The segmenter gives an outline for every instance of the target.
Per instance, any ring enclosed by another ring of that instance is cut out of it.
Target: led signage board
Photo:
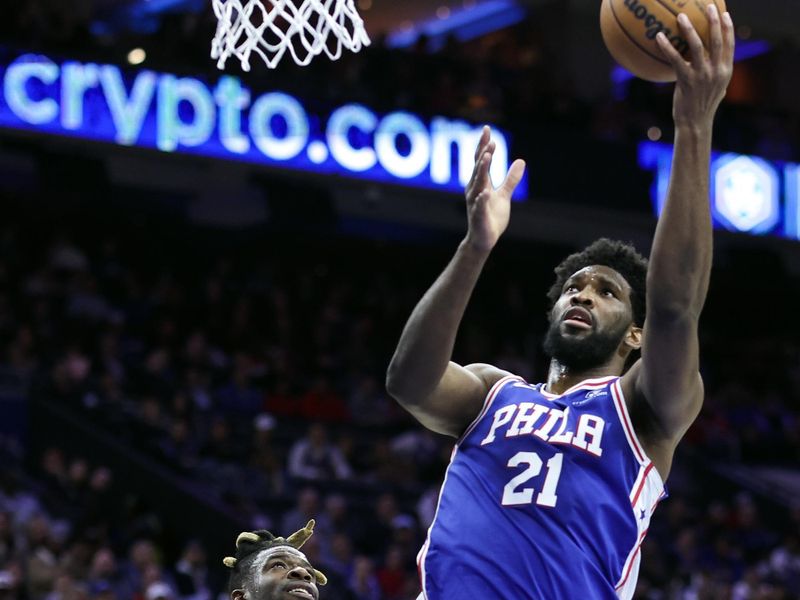
[[[710,186],[712,215],[715,227],[735,232],[757,235],[770,235],[792,239],[800,239],[800,211],[797,204],[800,199],[800,165],[780,162],[771,162],[754,156],[714,153],[712,157]],[[639,163],[642,168],[656,172],[652,192],[652,200],[656,214],[660,214],[666,197],[671,173],[672,146],[660,143],[646,142],[639,146]]]
[[[275,167],[460,193],[472,173],[475,147],[482,128],[457,120],[440,117],[427,120],[403,110],[381,115],[360,104],[344,104],[325,114],[314,114],[300,99],[280,91],[254,92],[235,77],[223,76],[211,83],[203,79],[143,70],[123,70],[119,66],[71,61],[58,62],[42,55],[26,54],[0,66],[0,127],[159,150],[243,161]],[[493,135],[497,145],[491,176],[496,184],[501,182],[509,165],[508,136],[494,128]],[[517,190],[516,198],[525,197],[525,181]]]

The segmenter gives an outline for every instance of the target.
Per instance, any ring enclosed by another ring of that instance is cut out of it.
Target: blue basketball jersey
[[[663,482],[639,443],[631,423],[618,378],[590,379],[557,396],[546,392],[543,385],[531,385],[516,377],[504,377],[492,388],[478,417],[456,443],[440,494],[436,515],[417,559],[425,600],[493,600],[503,598],[518,600],[604,600],[633,597],[638,575],[641,549],[653,511],[665,492]]]

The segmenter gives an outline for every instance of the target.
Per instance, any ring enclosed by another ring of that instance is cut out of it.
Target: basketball
[[[709,4],[715,3],[721,15],[726,11],[725,0],[603,0],[601,7],[601,31],[608,50],[618,63],[640,78],[655,82],[675,81],[676,76],[672,67],[657,45],[656,37],[659,32],[663,32],[678,51],[688,60],[690,56],[689,46],[678,25],[677,16],[682,12],[688,16],[706,46],[710,44],[710,29],[706,9]]]

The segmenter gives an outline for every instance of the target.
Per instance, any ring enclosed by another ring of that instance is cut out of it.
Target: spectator
[[[238,353],[234,358],[234,366],[231,381],[218,390],[217,395],[219,408],[226,413],[235,416],[242,416],[246,418],[253,418],[262,409],[262,395],[252,386],[251,379],[256,367],[251,358],[243,353]]]
[[[346,479],[351,476],[351,470],[338,448],[329,443],[327,430],[320,422],[310,425],[306,437],[299,440],[295,443],[290,452],[288,470],[290,477],[315,480]]]
[[[318,514],[316,530],[321,538],[329,539],[336,533],[352,533],[358,530],[358,524],[351,516],[347,497],[343,494],[339,493],[332,493],[325,498],[324,511]]]
[[[381,590],[380,585],[374,571],[374,564],[370,558],[363,556],[357,556],[354,562],[353,572],[350,579],[350,586],[355,595],[358,600],[381,600]]]
[[[316,378],[308,391],[299,398],[300,416],[310,420],[317,419],[329,422],[344,422],[348,417],[346,404],[339,394],[334,390],[330,380],[327,376],[321,375]]]
[[[217,415],[212,420],[207,442],[200,448],[200,456],[212,461],[223,463],[229,463],[240,462],[243,458],[243,451],[238,441],[233,437],[230,424],[227,417],[222,415]]]
[[[157,579],[157,576],[160,569],[158,562],[157,551],[153,542],[146,539],[138,539],[132,544],[124,570],[128,586],[134,590],[146,590],[149,583],[154,583],[153,579]],[[156,577],[152,576],[155,570]]]
[[[174,592],[170,586],[164,582],[160,581],[156,581],[147,586],[145,594],[145,600],[177,600]]]
[[[96,551],[92,558],[90,570],[87,577],[87,581],[89,588],[94,593],[100,593],[101,589],[105,593],[111,591],[116,596],[120,598],[132,597],[134,589],[130,584],[123,576],[119,568],[116,557],[110,547],[102,547]]]
[[[377,571],[377,578],[380,585],[384,600],[399,600],[407,596],[409,589],[409,571],[407,568],[403,549],[397,546],[390,546],[387,550],[383,564]]]
[[[296,506],[285,514],[281,522],[281,530],[286,531],[293,531],[298,529],[299,525],[306,523],[311,519],[315,519],[319,512],[319,495],[316,489],[310,487],[306,487],[301,490],[297,496]],[[320,535],[313,537],[315,544],[319,544]]]
[[[212,600],[212,589],[216,588],[211,582],[205,551],[201,543],[196,540],[192,540],[186,545],[180,558],[174,567],[175,575],[176,591],[183,600]]]
[[[345,580],[349,581],[353,573],[354,557],[351,539],[346,532],[332,534],[330,541],[330,549],[327,553],[323,555],[323,561],[327,569],[336,573]]]
[[[10,511],[0,510],[0,565],[4,564],[10,560],[15,555],[17,550],[16,545],[16,541],[12,529],[12,516]]]
[[[25,566],[27,581],[27,593],[34,598],[41,598],[53,587],[58,574],[57,557],[53,550],[54,544],[50,524],[43,514],[38,514],[27,525],[26,537],[27,559]]]

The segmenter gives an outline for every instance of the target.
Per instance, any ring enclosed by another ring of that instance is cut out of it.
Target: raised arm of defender
[[[709,202],[709,169],[714,115],[725,94],[732,72],[735,38],[730,14],[720,15],[715,4],[711,3],[708,10],[711,32],[711,47],[706,51],[700,38],[685,15],[679,16],[679,24],[691,48],[691,62],[686,62],[661,33],[658,38],[659,47],[675,68],[678,77],[674,98],[675,145],[670,186],[665,206],[658,223],[651,252],[647,283],[647,310],[643,335],[642,360],[622,379],[627,398],[639,401],[637,433],[642,422],[648,422],[642,428],[648,452],[663,477],[668,472],[675,446],[699,413],[703,397],[703,386],[699,373],[698,320],[706,298],[712,261],[712,227]]]
[[[404,329],[388,370],[386,383],[388,392],[424,425],[434,431],[454,436],[459,436],[479,412],[489,388],[507,373],[489,365],[479,364],[463,367],[450,361],[459,325],[484,263],[509,223],[511,196],[521,179],[526,165],[520,159],[513,163],[503,184],[495,191],[488,176],[495,145],[490,138],[489,128],[485,126],[476,151],[474,172],[466,190],[468,232],[450,263],[414,309]]]

